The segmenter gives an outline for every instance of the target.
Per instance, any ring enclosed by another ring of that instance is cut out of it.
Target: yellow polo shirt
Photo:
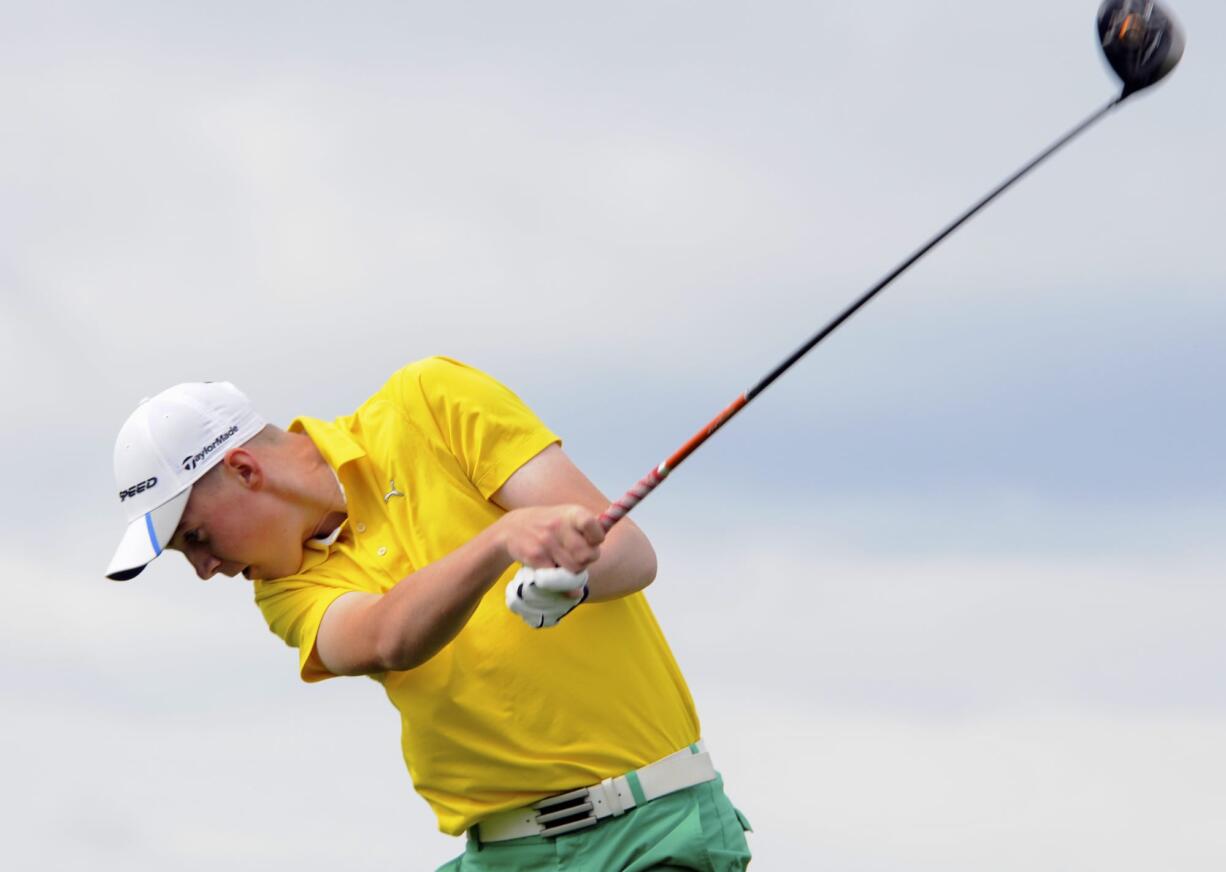
[[[699,722],[689,690],[642,593],[609,602],[583,604],[553,629],[535,631],[506,608],[504,588],[519,566],[513,564],[491,588],[462,632],[427,663],[408,671],[374,675],[402,716],[402,752],[415,788],[435,810],[441,831],[457,835],[482,817],[632,770],[698,740]],[[299,417],[289,429],[307,434],[336,472],[346,492],[348,516],[334,544],[310,543],[301,571],[291,577],[255,583],[255,598],[271,630],[299,652],[300,677],[309,682],[333,677],[319,661],[314,644],[323,613],[336,598],[349,591],[386,592],[398,583],[413,584],[413,572],[457,549],[504,513],[488,499],[521,465],[558,440],[512,392],[479,371],[448,358],[430,358],[402,368],[354,414],[330,422]]]

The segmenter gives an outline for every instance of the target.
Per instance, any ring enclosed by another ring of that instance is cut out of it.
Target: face
[[[292,574],[300,568],[303,556],[303,536],[292,510],[264,487],[263,471],[249,454],[234,461],[233,455],[243,453],[236,450],[195,485],[169,547],[183,552],[201,579],[207,579],[218,573],[231,577],[240,574],[249,579],[272,579]]]

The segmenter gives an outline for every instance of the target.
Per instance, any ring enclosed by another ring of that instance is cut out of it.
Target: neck
[[[337,476],[312,440],[306,434],[286,434],[292,437],[291,450],[295,453],[297,461],[295,467],[300,470],[300,479],[297,483],[307,525],[305,539],[327,537],[348,517],[345,498]]]

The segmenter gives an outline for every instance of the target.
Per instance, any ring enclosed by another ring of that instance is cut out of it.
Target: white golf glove
[[[508,584],[506,591],[506,601],[509,609],[520,617],[530,626],[537,629],[554,626],[571,611],[587,599],[589,593],[587,570],[575,575],[562,568],[538,568],[522,567]],[[567,593],[582,590],[582,597],[573,597]]]

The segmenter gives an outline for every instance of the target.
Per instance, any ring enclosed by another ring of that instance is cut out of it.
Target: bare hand
[[[577,505],[533,506],[510,511],[499,520],[503,546],[510,559],[532,568],[560,567],[572,573],[580,573],[600,556],[599,546],[606,536],[595,513]]]

